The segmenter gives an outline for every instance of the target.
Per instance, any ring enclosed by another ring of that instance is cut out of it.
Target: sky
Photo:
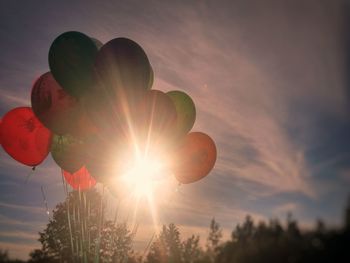
[[[52,41],[61,33],[72,30],[79,31],[105,42],[117,37],[131,38],[144,48],[155,72],[154,90],[183,90],[191,96],[196,104],[197,118],[193,131],[202,131],[210,135],[217,144],[218,157],[215,167],[207,177],[196,183],[180,187],[177,192],[175,184],[169,189],[166,199],[159,195],[158,210],[159,223],[176,223],[185,234],[201,234],[204,238],[211,218],[215,217],[224,229],[225,236],[229,236],[231,230],[249,214],[256,220],[278,217],[284,220],[290,211],[305,229],[314,225],[316,219],[322,218],[329,226],[339,226],[342,222],[343,212],[349,192],[350,180],[350,105],[349,97],[350,33],[347,27],[350,16],[350,6],[346,1],[258,0],[239,0],[223,1],[209,0],[163,1],[150,0],[140,1],[33,1],[1,0],[0,8],[0,117],[13,108],[30,104],[30,90],[35,79],[49,70],[47,55]],[[39,247],[38,232],[42,231],[49,219],[43,202],[42,187],[50,210],[65,198],[60,171],[49,156],[25,182],[31,169],[16,162],[0,148],[0,248],[8,249],[11,255],[25,259],[31,249]],[[140,245],[145,244],[152,234],[152,221],[146,215],[135,242]],[[146,205],[139,213],[150,215]],[[127,202],[123,205],[126,212],[129,207]],[[109,206],[115,205],[110,197]]]

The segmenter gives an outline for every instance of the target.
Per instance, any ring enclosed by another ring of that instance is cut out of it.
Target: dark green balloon
[[[99,82],[102,93],[107,94],[107,97],[112,99],[117,98],[122,103],[128,102],[130,103],[134,100],[143,97],[144,93],[150,88],[151,68],[148,58],[142,47],[132,40],[125,38],[116,38],[111,40],[102,46],[97,55],[95,61],[95,69]]]
[[[97,182],[103,183],[105,185],[109,185],[119,174],[120,164],[121,166],[119,155],[120,157],[120,151],[125,148],[121,146],[119,138],[113,138],[109,135],[101,134],[98,136],[92,137],[88,140],[84,142],[85,146],[85,150],[86,155],[85,164],[87,169]]]
[[[79,170],[84,164],[84,153],[82,152],[83,148],[82,146],[82,142],[69,135],[54,135],[51,146],[51,153],[52,157],[58,166],[64,170],[68,172],[73,173]]]
[[[95,38],[91,37],[91,38],[96,46],[98,50],[103,46],[103,43],[99,40]]]
[[[97,46],[90,37],[82,33],[73,31],[69,31],[62,34],[55,39],[52,44],[49,51],[49,66],[52,74],[56,80],[69,95],[79,98],[85,94],[88,90],[92,88],[94,84],[94,78],[93,74],[94,70],[94,63],[98,50]]]
[[[175,91],[171,91],[167,93],[166,94],[170,97],[174,104],[176,108],[177,114],[177,127],[178,135],[182,136],[183,135],[187,134],[192,128],[194,124],[196,117],[196,112],[195,105],[191,97],[184,92],[176,90]]]

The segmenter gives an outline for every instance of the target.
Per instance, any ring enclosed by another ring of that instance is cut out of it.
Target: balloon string
[[[130,234],[131,242],[134,242],[135,237],[137,233],[139,225],[139,214],[137,220],[134,224],[132,230]],[[122,257],[121,261],[122,263],[126,263],[128,260],[127,251],[124,251],[123,255],[122,253]]]
[[[81,234],[79,230],[79,225],[80,221],[79,214],[79,209],[78,205],[79,205],[77,201],[75,201],[74,204],[74,212],[73,216],[74,220],[74,224],[73,233],[76,240],[75,239],[76,249],[76,254],[77,260],[79,263],[81,258],[80,255],[80,248],[81,238],[78,236]]]
[[[86,248],[87,243],[86,238],[87,240],[87,234],[88,230],[87,223],[86,206],[86,196],[85,192],[82,192],[83,204],[83,238],[83,245],[84,259],[84,263],[86,263],[88,259],[87,260],[88,254],[87,256],[88,250],[87,246]]]
[[[27,184],[29,179],[34,173],[36,169],[35,165],[34,167],[31,168],[31,172],[30,170],[25,179],[25,184]]]
[[[80,191],[78,191],[78,195],[77,210],[77,227],[75,228],[79,229],[79,225],[81,228],[82,224],[82,221],[81,223],[82,218],[80,214]],[[81,261],[82,255],[82,231],[78,231],[79,236],[78,237],[78,257],[79,261]]]
[[[70,213],[69,196],[67,196],[67,214],[68,224],[70,236],[71,250],[73,257],[73,262],[75,262],[74,252],[74,248],[72,232],[71,218]],[[66,193],[68,192],[67,187],[67,186],[65,183],[66,189]]]
[[[87,205],[87,209],[88,217],[87,215],[88,221],[88,230],[89,228],[88,235],[88,246],[90,252],[91,241],[90,228],[91,223],[90,220],[90,210],[91,206],[90,199],[88,199]]]
[[[68,199],[68,191],[66,183],[64,177],[64,173],[63,169],[61,169],[61,173],[62,183],[63,189],[66,196]]]
[[[76,202],[73,198],[72,209],[73,207],[73,212],[72,216],[73,220],[73,224],[72,233],[74,233],[74,239],[75,249],[75,253],[74,257],[77,259],[79,259],[78,254],[79,256],[79,238],[76,237],[77,233],[77,229],[76,225],[77,221],[76,216],[77,216],[76,211]],[[73,194],[72,196],[74,196]]]
[[[116,208],[114,219],[113,224],[113,226],[116,226],[116,221],[118,210],[118,208],[119,204]],[[113,235],[110,235],[109,237],[109,241],[107,241],[111,244],[113,241]],[[120,199],[119,200],[120,202]]]
[[[131,236],[134,238],[135,237],[139,226],[139,221],[138,219],[136,223],[135,221],[131,234]]]
[[[131,209],[128,209],[128,210],[124,223],[125,221],[125,225],[129,220],[131,215]],[[130,198],[128,198],[127,201],[127,207],[130,207],[131,203]]]
[[[41,189],[44,205],[45,203],[46,213],[49,217],[50,212],[49,214],[49,212],[48,203],[46,199],[46,196],[42,185],[41,187]]]
[[[141,258],[141,262],[144,262],[145,257],[151,245],[156,234],[156,232],[154,232],[149,241],[145,249],[144,250],[144,251]]]
[[[118,217],[120,205],[121,205],[121,198],[119,198],[117,206],[115,212],[113,224],[116,225]]]
[[[156,229],[153,233],[153,234],[146,247],[145,248],[141,258],[141,262],[144,262],[145,258],[146,255],[149,250],[152,243],[157,234],[156,231],[157,233]],[[183,185],[179,182],[176,187],[175,190],[171,196],[168,202],[171,203],[173,199],[175,194],[179,194],[183,195],[180,191],[180,187]],[[163,222],[160,222],[160,224],[163,224]]]
[[[148,243],[144,250],[144,251],[141,257],[141,262],[144,262],[145,258],[145,257],[151,246],[154,239],[157,235],[157,231],[155,230]],[[175,190],[171,196],[168,202],[171,203],[176,193],[177,194],[183,194],[180,191],[180,187],[183,185],[179,182],[176,187]],[[158,222],[161,224],[163,224],[163,222]]]
[[[104,184],[102,190],[102,195],[100,205],[100,210],[101,214],[99,222],[98,233],[99,233],[97,242],[95,250],[95,258],[94,262],[97,263],[99,262],[99,253],[100,249],[101,235],[103,224],[103,206],[104,190]]]

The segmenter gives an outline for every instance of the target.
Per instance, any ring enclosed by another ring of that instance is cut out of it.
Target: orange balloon
[[[94,178],[90,175],[89,171],[83,165],[83,167],[74,173],[70,173],[66,171],[62,170],[63,172],[64,177],[66,181],[73,189],[78,190],[86,190],[91,188],[95,186],[96,182]]]
[[[201,132],[190,132],[185,138],[182,144],[175,154],[174,160],[173,171],[176,178],[179,182],[183,184],[187,184],[195,182],[205,177],[211,171],[215,164],[217,157],[217,152],[215,144],[213,140],[207,135]]]

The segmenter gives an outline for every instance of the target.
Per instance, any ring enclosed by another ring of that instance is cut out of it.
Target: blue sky
[[[256,219],[276,217],[284,218],[289,210],[306,227],[312,226],[316,218],[321,218],[331,225],[341,225],[343,211],[349,191],[350,181],[350,127],[348,65],[347,5],[342,1],[282,1],[276,0],[188,1],[10,1],[0,1],[0,117],[16,106],[30,105],[30,89],[34,80],[48,70],[47,56],[49,47],[54,38],[65,31],[75,30],[83,32],[104,42],[116,37],[127,37],[136,41],[145,49],[155,72],[155,83],[153,88],[165,91],[179,89],[188,93],[195,101],[198,113],[194,130],[207,132],[217,143],[218,159],[214,170],[201,182],[181,187],[180,192],[160,204],[159,213],[160,221],[164,223],[174,222],[182,226],[183,232],[204,234],[209,221],[214,216],[228,232],[249,213]],[[40,188],[44,188],[50,209],[65,198],[59,169],[49,157],[25,183],[25,179],[30,169],[15,162],[1,149],[0,156],[0,247],[9,249],[12,255],[25,258],[29,250],[39,246],[37,232],[43,229],[48,220]],[[141,244],[151,233],[144,230],[138,240]],[[147,228],[150,223],[146,220],[143,227]]]

